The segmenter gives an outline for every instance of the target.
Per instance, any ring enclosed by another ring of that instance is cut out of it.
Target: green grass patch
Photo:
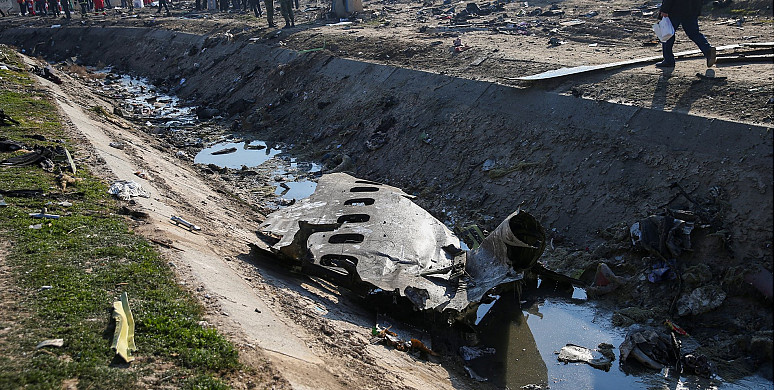
[[[236,348],[216,330],[199,326],[204,314],[198,302],[175,281],[174,274],[156,249],[130,230],[125,220],[113,214],[120,204],[107,194],[107,186],[82,168],[73,176],[81,178],[81,182],[61,190],[56,174],[37,167],[4,167],[0,168],[0,190],[42,190],[47,195],[35,198],[4,196],[9,206],[0,208],[0,241],[6,242],[4,264],[10,272],[1,277],[6,301],[14,304],[0,308],[0,388],[60,388],[64,380],[77,380],[79,388],[104,389],[108,388],[139,389],[160,386],[196,389],[228,389],[223,379],[242,369]],[[0,128],[2,136],[31,145],[52,145],[65,137],[53,106],[41,92],[24,91],[24,86],[33,84],[31,77],[21,74],[27,81],[2,76],[0,83],[0,107],[22,124]],[[129,364],[117,360],[110,346],[115,326],[111,316],[112,302],[127,291],[135,320],[136,360]],[[55,338],[64,338],[64,347],[36,349],[38,342]],[[61,215],[61,219],[49,220],[35,219],[27,214],[45,209],[50,213]],[[46,137],[47,141],[33,140],[27,136],[33,131]],[[20,153],[0,153],[0,160]],[[6,56],[13,57],[14,53],[0,46]],[[71,202],[71,206],[59,205],[64,201]],[[29,228],[40,223],[40,229]]]

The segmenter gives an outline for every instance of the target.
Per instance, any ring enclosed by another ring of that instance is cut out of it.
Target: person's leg
[[[662,64],[673,66],[675,62],[673,51],[673,47],[675,40],[675,34],[672,37],[662,44],[663,60]],[[681,22],[678,18],[670,16],[669,18],[675,31],[676,31],[679,26]]]
[[[264,0],[265,6],[266,7],[267,19],[270,28],[271,27],[275,27],[275,25],[273,21],[273,0]]]
[[[700,31],[697,17],[689,17],[684,19],[680,22],[686,34],[698,47],[705,55],[709,53],[711,46],[704,35]]]

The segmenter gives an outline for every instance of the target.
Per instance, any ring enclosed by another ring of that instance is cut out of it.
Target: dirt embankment
[[[2,40],[54,61],[76,56],[82,63],[114,65],[118,70],[145,76],[201,106],[215,108],[236,124],[235,129],[261,139],[295,144],[298,152],[320,159],[346,153],[355,161],[354,170],[358,176],[395,185],[419,197],[420,203],[441,220],[454,225],[475,222],[489,229],[519,205],[536,216],[551,233],[553,246],[563,251],[550,251],[545,260],[562,272],[587,269],[600,260],[614,264],[616,272],[634,276],[639,287],[616,295],[616,299],[629,299],[638,306],[666,308],[680,292],[639,281],[648,265],[644,254],[631,248],[627,226],[644,217],[673,208],[693,210],[712,223],[695,234],[695,252],[682,258],[685,268],[706,263],[711,277],[702,283],[717,284],[730,294],[722,307],[706,317],[716,325],[703,333],[716,341],[725,329],[744,332],[772,330],[771,308],[742,279],[760,267],[773,271],[772,241],[773,187],[773,128],[705,118],[553,94],[533,87],[520,89],[413,70],[338,58],[319,52],[304,54],[249,41],[250,34],[214,34],[205,36],[143,28],[103,27],[62,29],[11,29],[3,31]],[[751,353],[751,340],[730,341],[742,355]],[[699,317],[688,317],[682,324],[694,327]],[[712,352],[726,361],[725,351]]]

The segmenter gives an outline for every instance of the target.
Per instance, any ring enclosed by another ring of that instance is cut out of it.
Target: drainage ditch
[[[685,260],[692,266],[707,260],[714,274],[721,276],[760,265],[772,270],[772,131],[766,128],[547,94],[536,90],[522,90],[334,58],[319,54],[303,55],[247,43],[170,32],[119,28],[72,28],[55,31],[24,29],[5,31],[2,40],[55,61],[71,60],[83,64],[109,64],[119,71],[150,77],[156,85],[126,75],[112,76],[101,87],[122,85],[125,96],[114,96],[118,108],[161,135],[186,158],[202,165],[203,174],[221,177],[247,199],[269,211],[311,194],[319,174],[345,163],[359,176],[398,186],[419,197],[422,205],[453,228],[473,221],[488,229],[519,204],[537,216],[551,233],[551,250],[541,259],[554,269],[588,274],[597,262],[608,260],[622,273],[638,275],[637,288],[613,299],[668,300],[669,288],[653,286],[641,279],[644,255],[627,245],[627,223],[671,206],[693,208],[704,215],[720,204],[719,226],[730,230],[729,253],[724,253],[703,225],[697,237],[702,247]],[[693,379],[643,374],[615,368],[604,373],[582,364],[559,364],[553,352],[571,342],[593,348],[600,342],[619,343],[625,333],[612,325],[610,311],[568,296],[535,298],[521,309],[504,306],[509,299],[500,298],[485,321],[484,342],[496,351],[486,365],[473,364],[474,376],[512,387],[531,384],[561,388],[581,388],[584,382],[599,388],[623,388],[627,386],[709,387]],[[732,317],[743,300],[754,298],[735,292],[745,283],[738,279],[729,290],[734,300],[721,306],[718,316]],[[721,388],[754,388],[768,385],[765,380],[753,377],[715,385]],[[562,323],[572,332],[549,332],[551,325]],[[258,58],[254,63],[230,63],[229,58]],[[689,190],[682,196],[669,188],[673,182]],[[82,49],[93,38],[100,50]],[[182,100],[156,92],[156,88],[177,94]],[[520,375],[525,367],[537,367],[532,375]],[[689,318],[682,323],[693,328],[696,318]],[[26,42],[51,42],[32,47]],[[760,300],[749,304],[762,309]],[[492,341],[490,334],[506,338]]]

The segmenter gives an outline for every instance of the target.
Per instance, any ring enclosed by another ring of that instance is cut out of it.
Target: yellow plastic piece
[[[123,292],[119,301],[115,301],[113,304],[114,311],[113,316],[116,322],[116,326],[111,348],[116,350],[117,353],[128,363],[135,359],[129,354],[136,349],[134,338],[134,320],[129,305],[127,293]]]

